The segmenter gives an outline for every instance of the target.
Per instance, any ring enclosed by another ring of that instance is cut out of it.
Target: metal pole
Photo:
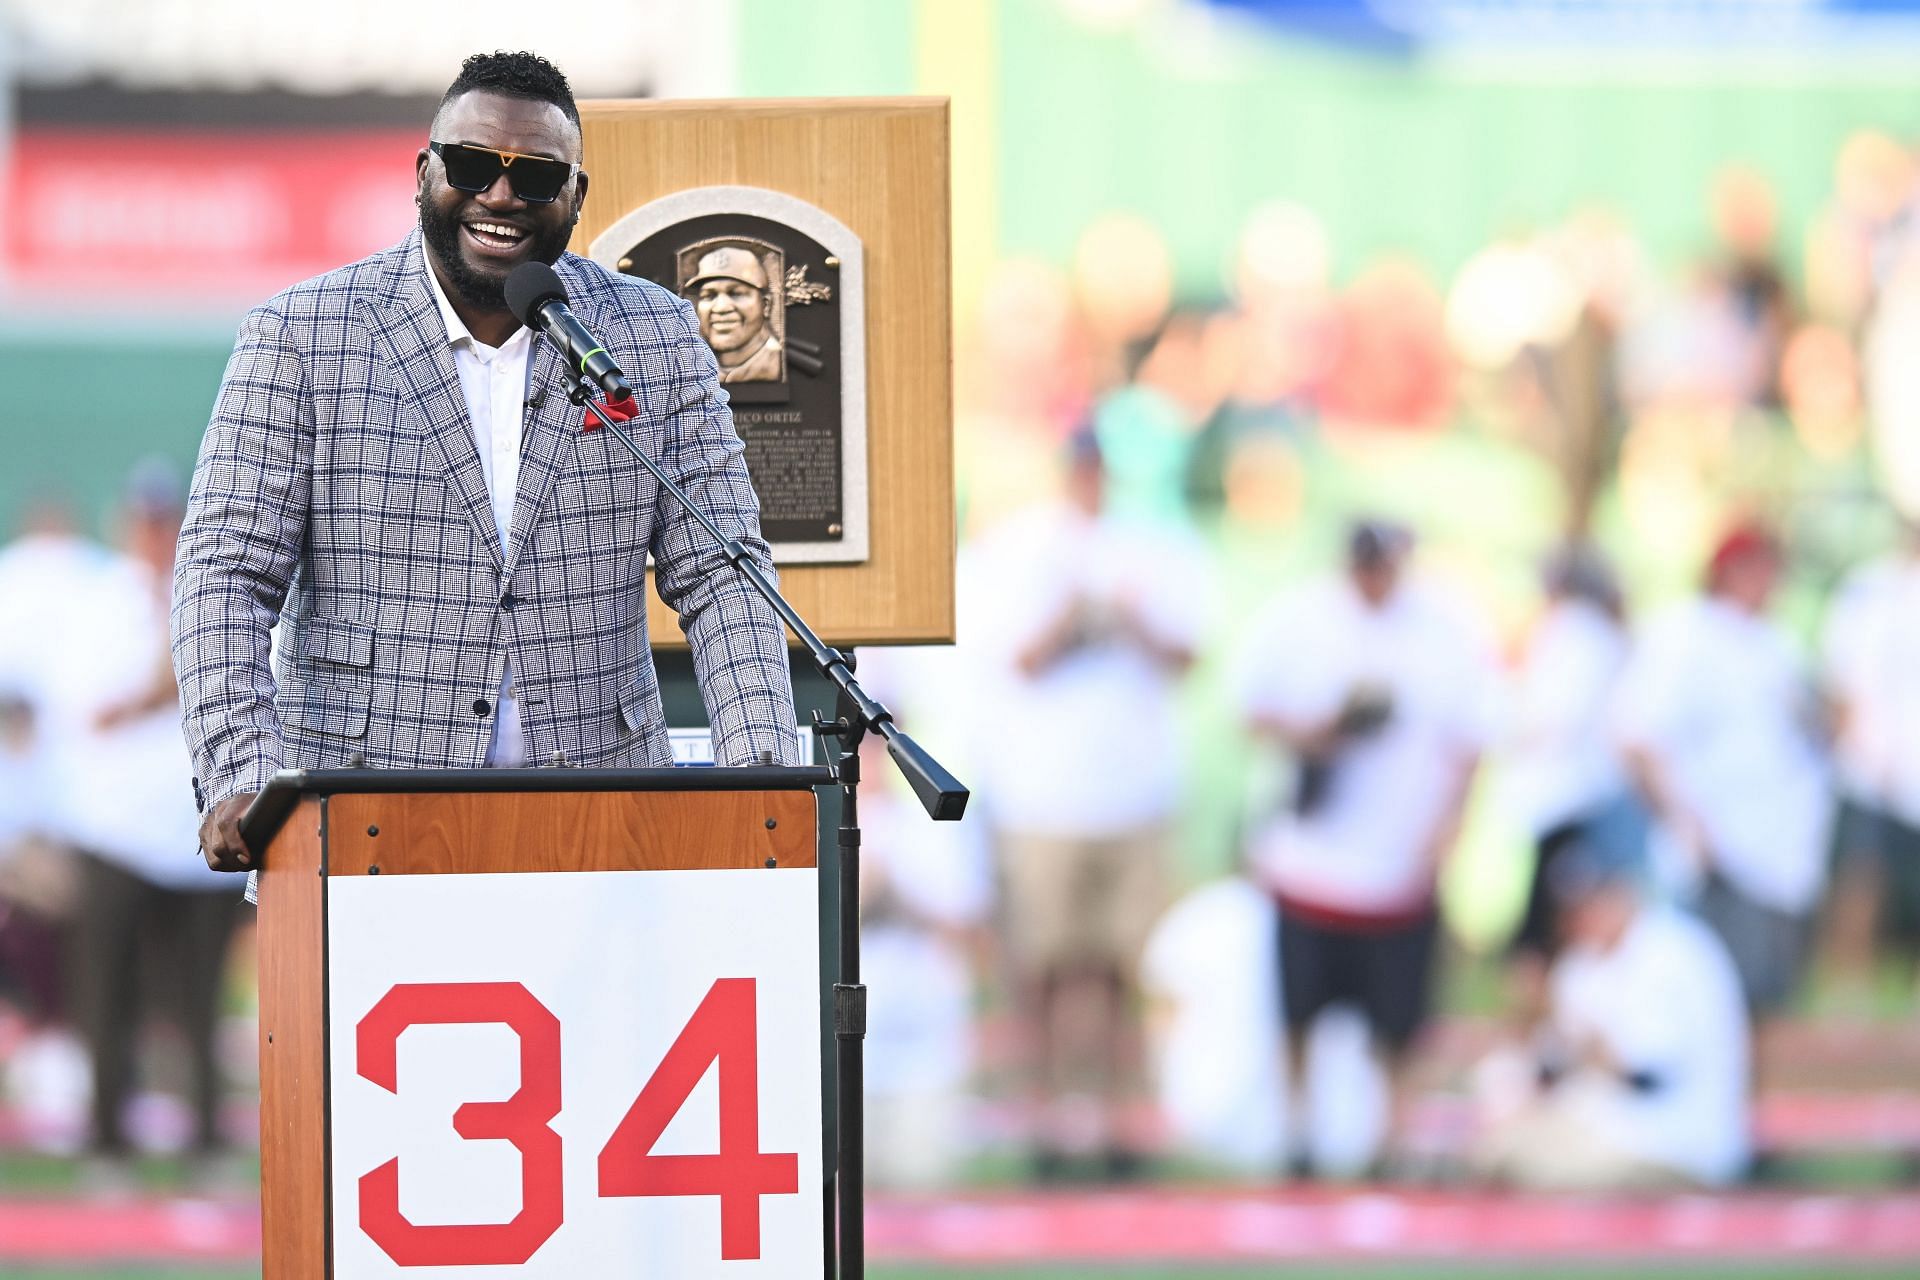
[[[836,1189],[839,1213],[840,1280],[862,1280],[864,1274],[864,1037],[866,1029],[866,990],[860,978],[859,871],[861,836],[858,821],[859,752],[864,730],[854,723],[841,738],[841,812],[838,832],[839,973],[834,989],[837,1101]]]

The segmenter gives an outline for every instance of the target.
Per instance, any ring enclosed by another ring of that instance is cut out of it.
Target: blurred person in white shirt
[[[981,765],[983,794],[995,830],[1010,973],[1032,1063],[1037,1171],[1045,1178],[1063,1173],[1070,1159],[1097,1154],[1110,1177],[1136,1171],[1140,1156],[1122,1124],[1127,1103],[1141,1093],[1143,1049],[1136,995],[1137,969],[1148,932],[1168,900],[1169,854],[1184,765],[1176,695],[1195,658],[1210,603],[1211,566],[1194,535],[1177,525],[1118,517],[1106,511],[1106,470],[1092,433],[1082,431],[1069,442],[1065,502],[1016,517],[976,549],[975,572],[994,586],[997,615],[983,628],[1002,725]]]
[[[1235,876],[1205,885],[1182,897],[1157,923],[1144,954],[1142,982],[1152,1004],[1154,1064],[1160,1110],[1177,1147],[1248,1173],[1267,1174],[1282,1160],[1285,1135],[1285,1102],[1279,1049],[1282,1043],[1274,952],[1275,914],[1270,898],[1246,878]]]
[[[1436,879],[1456,840],[1470,787],[1491,729],[1493,668],[1480,630],[1433,585],[1407,579],[1412,534],[1384,521],[1361,521],[1350,532],[1346,572],[1286,594],[1256,622],[1243,656],[1241,703],[1253,734],[1285,748],[1299,763],[1294,804],[1253,834],[1252,856],[1257,877],[1279,902],[1278,958],[1291,1081],[1306,1081],[1304,1054],[1313,1022],[1331,1006],[1352,1005],[1366,1016],[1375,1053],[1390,1082],[1389,1159],[1401,1154],[1412,1045],[1427,1019],[1438,930]]]
[[[1789,637],[1765,615],[1785,560],[1771,532],[1745,523],[1725,534],[1710,561],[1704,593],[1648,622],[1622,684],[1619,716],[1627,758],[1657,820],[1654,859],[1673,890],[1691,901],[1731,953],[1749,1008],[1763,1035],[1797,990],[1804,968],[1812,920],[1825,879],[1834,798],[1823,748],[1821,710]]]
[[[144,1015],[165,1010],[182,1033],[187,1061],[192,1155],[209,1159],[223,1146],[218,1124],[222,1069],[217,1054],[217,1019],[227,948],[242,905],[232,882],[208,869],[198,854],[198,816],[167,644],[167,617],[184,492],[177,473],[160,461],[137,466],[117,514],[123,551],[72,590],[85,596],[90,618],[73,643],[85,647],[91,680],[50,763],[50,790],[60,838],[75,851],[78,872],[76,1005],[93,1063],[94,1095],[90,1150],[110,1165],[133,1152],[126,1116],[139,1076],[137,1060]]]
[[[1910,959],[1920,952],[1920,521],[1908,520],[1898,550],[1856,569],[1841,584],[1829,609],[1821,639],[1827,691],[1835,718],[1837,775],[1843,802],[1835,834],[1832,888],[1826,922],[1826,954],[1837,974],[1864,994],[1872,989],[1882,948],[1896,950]]]
[[[1552,868],[1549,877],[1565,945],[1551,969],[1548,1016],[1529,1054],[1503,1054],[1483,1064],[1477,1076],[1484,1124],[1474,1157],[1480,1173],[1500,1181],[1536,1190],[1601,1192],[1650,1191],[1726,1185],[1744,1173],[1748,1158],[1749,1045],[1743,997],[1730,958],[1714,933],[1692,915],[1647,900],[1640,861],[1604,844],[1576,844]]]
[[[39,802],[44,790],[33,704],[22,694],[0,682],[0,1012],[10,1007],[32,1030],[57,1028],[64,1012],[61,954],[64,948],[64,927],[72,913],[72,869],[63,853],[44,838]],[[0,1031],[0,1040],[12,1039]]]
[[[71,933],[77,887],[74,860],[59,837],[60,820],[50,791],[51,763],[59,746],[84,723],[85,703],[94,680],[89,634],[93,626],[88,586],[115,563],[110,551],[80,534],[65,502],[48,498],[28,511],[19,537],[0,549],[0,684],[18,703],[10,713],[4,767],[11,846],[0,868],[0,957],[24,1021],[24,1034],[7,1052],[5,1090],[31,1144],[47,1151],[70,1152],[82,1143],[90,1082],[86,1054],[70,1024]]]
[[[1612,733],[1613,699],[1630,650],[1620,590],[1610,567],[1591,546],[1571,542],[1550,556],[1543,574],[1548,603],[1529,638],[1517,683],[1513,728],[1502,778],[1508,803],[1534,837],[1534,861],[1523,915],[1510,946],[1517,1010],[1523,1022],[1541,1013],[1547,969],[1558,940],[1555,898],[1548,890],[1553,864],[1581,841],[1609,840],[1643,850],[1646,822]]]
[[[51,1154],[72,1154],[82,1141],[90,1082],[84,1051],[68,1025],[66,959],[74,896],[72,859],[45,837],[40,818],[41,754],[31,702],[0,684],[0,1090],[28,1147]]]

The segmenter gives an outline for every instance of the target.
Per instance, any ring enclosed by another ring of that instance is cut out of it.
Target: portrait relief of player
[[[692,245],[678,254],[680,292],[694,305],[702,335],[717,357],[721,383],[786,383],[786,351],[783,339],[784,300],[780,290],[784,277],[784,254],[778,247],[759,241],[732,238]]]

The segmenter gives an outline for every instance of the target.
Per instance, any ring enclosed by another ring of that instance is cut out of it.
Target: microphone
[[[605,348],[568,309],[566,288],[550,265],[532,260],[514,269],[505,280],[504,293],[509,310],[528,328],[544,335],[558,350],[570,369],[600,390],[610,403],[631,399],[632,391],[619,367]]]

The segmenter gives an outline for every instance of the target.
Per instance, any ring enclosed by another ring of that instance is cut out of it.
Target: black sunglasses
[[[431,141],[428,148],[442,159],[449,186],[475,195],[489,190],[503,173],[507,174],[512,191],[519,200],[531,203],[548,203],[553,201],[580,166],[549,158],[497,150],[468,144]]]

